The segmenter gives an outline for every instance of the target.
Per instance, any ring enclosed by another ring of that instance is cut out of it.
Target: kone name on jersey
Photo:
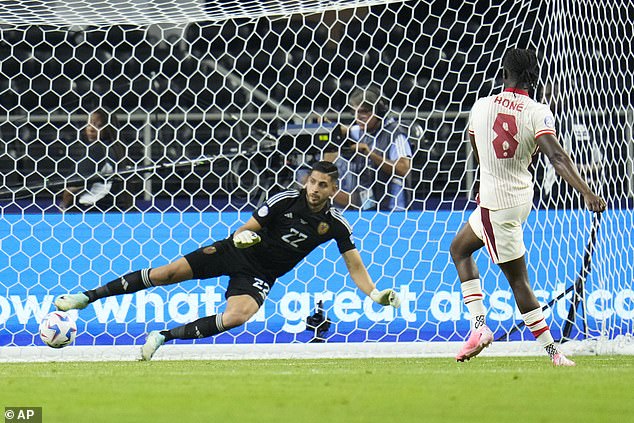
[[[494,104],[499,104],[503,107],[516,111],[521,112],[523,111],[525,106],[523,102],[519,102],[511,101],[510,99],[502,97],[503,96],[496,96],[494,100]]]

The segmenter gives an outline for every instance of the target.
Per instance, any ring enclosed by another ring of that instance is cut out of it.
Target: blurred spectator
[[[355,113],[355,121],[351,127],[342,126],[345,142],[334,151],[324,152],[324,160],[336,163],[341,176],[339,190],[333,201],[340,206],[360,209],[405,210],[412,200],[408,180],[411,164],[412,153],[406,130],[401,126],[396,118],[388,116],[389,110],[378,88],[355,89],[350,95],[349,104]]]
[[[77,161],[74,174],[69,176],[69,181],[61,194],[61,200],[58,207],[63,211],[70,210],[96,210],[105,211],[112,208],[115,204],[115,194],[122,190],[121,183],[114,183],[108,176],[114,172],[124,159],[125,152],[118,140],[117,124],[116,115],[107,113],[104,109],[98,109],[89,114],[87,124],[81,133],[80,140],[71,145],[70,154]],[[122,209],[128,208],[130,204],[129,197],[123,193],[117,205]]]

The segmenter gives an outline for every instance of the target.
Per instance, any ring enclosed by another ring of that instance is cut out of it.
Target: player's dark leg
[[[542,309],[531,287],[524,255],[519,258],[499,265],[510,285],[518,308],[522,314],[522,319],[537,341],[546,351],[555,365],[560,366],[573,366],[576,364],[568,359],[560,353],[556,346],[549,328],[545,320]]]
[[[466,223],[460,230],[452,242],[450,249],[451,256],[459,276],[464,303],[469,311],[471,319],[471,334],[459,352],[456,356],[456,361],[466,361],[478,354],[493,341],[493,334],[486,325],[486,310],[483,303],[483,295],[477,266],[472,254],[484,246],[482,240],[477,237],[470,224]]]
[[[465,223],[453,240],[449,250],[460,279],[464,302],[468,309],[472,320],[472,329],[476,329],[485,324],[485,319],[486,311],[482,301],[483,297],[479,275],[479,271],[472,254],[484,246],[481,239],[477,237],[469,223]]]
[[[539,307],[539,303],[530,285],[529,277],[525,260],[525,255],[519,258],[505,263],[499,263],[499,266],[503,272],[512,289],[517,306],[521,313],[525,313]]]
[[[142,360],[150,360],[158,348],[166,342],[175,339],[198,339],[213,336],[235,327],[241,326],[245,323],[258,311],[260,304],[249,294],[229,296],[224,312],[215,315],[202,318],[188,324],[168,330],[150,332],[145,343],[142,348]]]
[[[133,272],[116,279],[94,290],[84,292],[89,298],[91,303],[101,298],[117,295],[132,293],[155,286],[169,285],[191,279],[193,275],[190,265],[185,258],[180,258],[174,262],[163,266],[152,269],[144,269]]]
[[[213,336],[246,323],[258,310],[260,306],[250,295],[239,295],[229,297],[224,312],[212,316],[201,318],[191,323],[168,330],[159,332],[165,337],[165,342],[175,339],[195,339]]]
[[[174,262],[154,269],[144,269],[135,271],[111,281],[104,285],[93,290],[89,290],[79,294],[68,294],[60,296],[55,300],[55,304],[58,309],[65,311],[72,309],[83,309],[89,304],[99,299],[111,296],[134,293],[154,286],[167,285],[180,282],[191,279],[193,275],[191,267],[185,258],[181,258]]]
[[[472,254],[484,246],[483,242],[476,236],[469,223],[465,223],[452,241],[450,248],[450,253],[453,261],[458,273],[461,282],[479,278],[479,271]]]

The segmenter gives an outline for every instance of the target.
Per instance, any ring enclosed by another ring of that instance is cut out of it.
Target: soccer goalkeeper
[[[230,237],[194,251],[171,263],[160,267],[135,271],[95,289],[82,293],[61,295],[54,302],[59,310],[82,309],[92,302],[105,297],[132,293],[155,286],[169,285],[192,279],[206,279],[225,275],[230,277],[226,293],[226,306],[224,312],[167,330],[150,332],[142,349],[142,360],[150,360],[161,344],[174,339],[193,339],[209,337],[239,326],[248,321],[260,308],[277,278],[287,273],[319,245],[334,239],[355,284],[375,302],[385,306],[400,307],[400,299],[393,289],[377,290],[352,240],[351,227],[339,211],[332,207],[330,200],[337,190],[339,176],[336,166],[329,162],[321,161],[314,165],[303,189],[285,191],[271,197],[253,213],[252,217]]]

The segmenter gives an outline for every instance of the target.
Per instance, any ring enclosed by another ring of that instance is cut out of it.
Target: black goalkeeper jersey
[[[275,279],[287,273],[318,246],[332,239],[336,241],[340,254],[356,248],[352,239],[352,231],[350,226],[339,210],[334,208],[329,204],[318,212],[312,212],[307,203],[305,190],[288,190],[275,195],[270,198],[261,206],[254,211],[253,216],[263,228],[260,232],[261,242],[251,247],[240,250],[247,260],[271,279]]]

